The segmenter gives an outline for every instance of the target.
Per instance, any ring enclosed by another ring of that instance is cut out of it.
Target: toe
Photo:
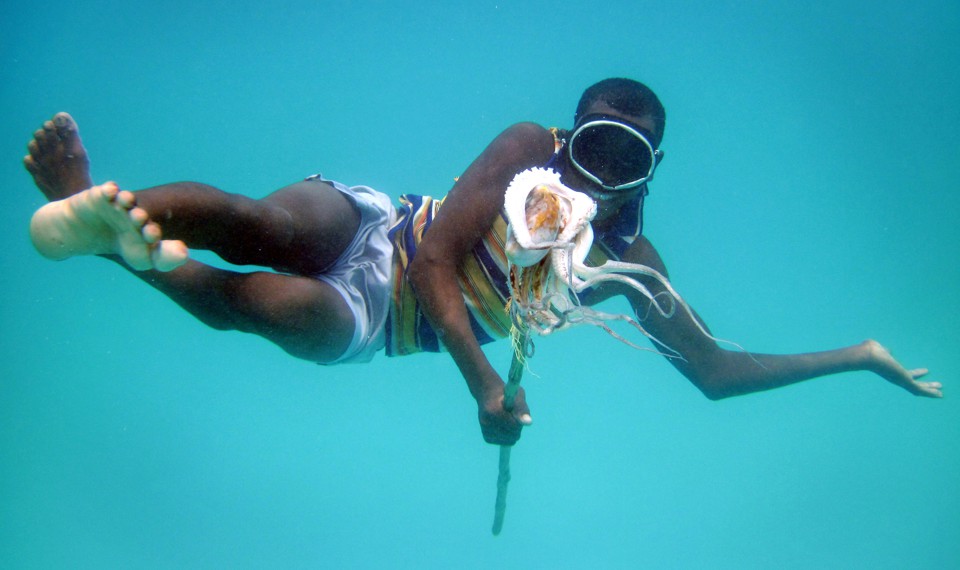
[[[137,228],[145,228],[149,219],[148,213],[144,209],[135,207],[130,210],[128,215],[130,219]]]
[[[97,187],[105,198],[109,201],[114,201],[117,199],[120,192],[118,186],[113,182],[108,182]]]
[[[155,269],[159,271],[170,271],[186,263],[189,257],[189,251],[184,242],[177,240],[171,241],[162,241],[152,250],[151,255],[152,261]]]
[[[136,198],[134,193],[129,191],[124,190],[119,192],[116,196],[116,202],[120,205],[125,208],[130,209],[134,208],[136,204]]]
[[[37,132],[42,133],[42,142],[47,145],[55,144],[58,140],[54,123],[51,121],[46,121],[43,125],[41,130]]]
[[[36,130],[33,134],[33,139],[28,143],[28,147],[31,146],[37,149],[38,152],[41,147],[46,145],[48,138],[47,132],[43,128]]]
[[[78,131],[77,125],[73,118],[66,112],[60,112],[55,115],[52,121],[52,123],[57,132],[61,136],[74,136]]]
[[[36,163],[33,157],[28,155],[23,158],[23,163],[26,169],[32,174],[38,174],[39,168]]]
[[[147,222],[141,231],[144,240],[149,244],[154,244],[160,241],[162,234],[161,228],[158,224],[151,222]]]
[[[51,121],[46,121],[41,128],[34,132],[34,141],[36,145],[38,155],[49,155],[55,153],[56,146],[59,141]]]

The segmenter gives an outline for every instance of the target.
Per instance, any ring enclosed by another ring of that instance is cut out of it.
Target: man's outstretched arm
[[[755,354],[737,350],[725,350],[702,332],[693,319],[697,318],[706,331],[706,326],[695,313],[692,317],[680,309],[669,319],[650,309],[648,300],[634,291],[618,285],[601,291],[590,302],[594,303],[613,294],[623,294],[628,297],[644,328],[665,345],[679,353],[683,358],[671,358],[671,363],[710,399],[719,399],[771,389],[827,375],[851,371],[870,371],[916,395],[930,397],[942,397],[941,383],[920,380],[929,372],[923,368],[908,370],[895,360],[883,346],[872,340],[840,349],[802,354],[782,355]],[[647,265],[666,275],[664,264],[652,244],[641,236],[626,253],[624,261]],[[645,278],[644,282],[654,294],[664,290],[653,280]]]

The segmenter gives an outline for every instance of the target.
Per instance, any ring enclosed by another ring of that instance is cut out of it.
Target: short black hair
[[[653,118],[656,126],[656,147],[662,141],[665,125],[665,109],[657,96],[649,87],[635,80],[623,78],[608,78],[596,83],[585,90],[578,104],[575,116],[575,125],[586,114],[589,107],[600,100],[620,112],[637,117],[649,116]]]

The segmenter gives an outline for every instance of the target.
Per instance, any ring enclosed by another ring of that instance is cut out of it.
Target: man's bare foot
[[[29,155],[23,158],[24,165],[31,174],[37,186],[49,200],[59,200],[75,194],[93,186],[89,166],[89,159],[80,138],[77,124],[69,114],[61,112],[57,114],[34,133],[34,138],[28,144]]]
[[[136,199],[133,193],[119,190],[114,182],[93,187],[87,153],[81,141],[77,124],[69,114],[60,112],[34,133],[34,138],[28,144],[29,155],[24,158],[24,165],[33,177],[35,184],[51,202],[36,212],[31,221],[30,232],[34,245],[41,254],[51,259],[59,260],[78,255],[116,254],[136,270],[155,269],[168,272],[186,262],[189,252],[182,241],[161,241],[161,228],[149,219],[147,212],[135,206]]]
[[[146,211],[137,207],[134,193],[119,190],[115,183],[109,182],[49,203],[35,212],[30,225],[31,240],[39,252],[49,259],[59,260],[78,255],[92,255],[111,254],[118,255],[135,270],[155,269],[161,271],[169,271],[187,262],[188,250],[184,243],[178,240],[161,240],[161,228],[150,220]]]

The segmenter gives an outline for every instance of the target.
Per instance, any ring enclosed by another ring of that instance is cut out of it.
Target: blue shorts
[[[391,276],[394,248],[386,233],[398,217],[391,197],[366,186],[349,187],[336,181],[327,180],[316,174],[306,179],[327,183],[342,193],[360,212],[359,228],[351,243],[331,266],[313,277],[330,285],[339,292],[353,313],[355,325],[352,341],[343,354],[333,361],[321,363],[327,365],[346,363],[368,363],[377,352],[385,346],[385,324],[389,310],[391,289]]]

